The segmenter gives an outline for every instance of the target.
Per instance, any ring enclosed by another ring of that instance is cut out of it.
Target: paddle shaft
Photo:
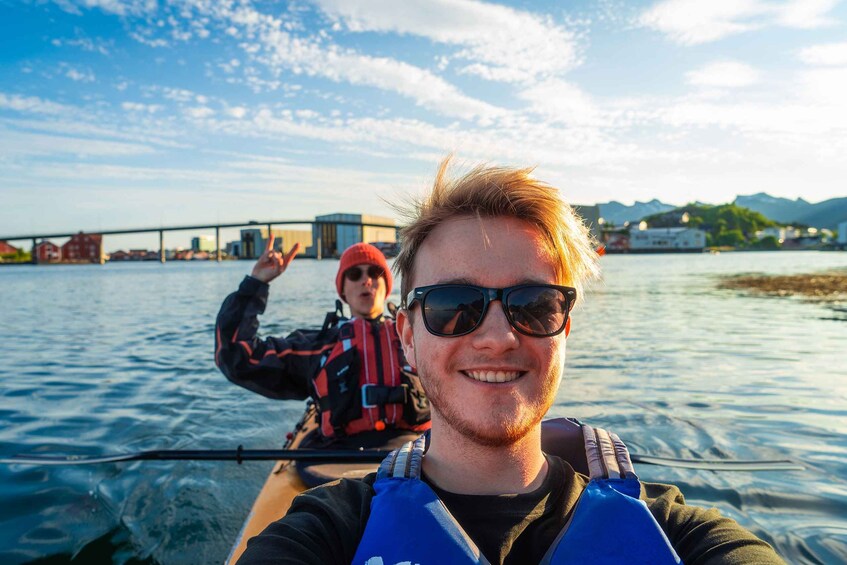
[[[287,460],[298,461],[345,463],[355,462],[368,463],[379,463],[391,452],[384,450],[317,450],[299,449],[245,450],[240,447],[235,450],[156,450],[131,453],[101,456],[67,455],[40,455],[18,456],[0,459],[0,464],[55,465],[72,465],[110,463],[144,460],[175,461],[235,461],[239,463],[247,461]],[[629,454],[633,463],[703,470],[738,471],[790,470],[804,470],[804,466],[789,460],[708,460],[669,458],[649,455]]]

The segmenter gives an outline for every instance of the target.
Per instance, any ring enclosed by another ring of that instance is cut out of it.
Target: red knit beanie
[[[336,288],[340,297],[343,291],[343,280],[344,274],[348,269],[357,265],[365,264],[378,266],[383,269],[386,286],[386,297],[390,294],[392,287],[393,279],[392,274],[384,255],[378,248],[370,244],[364,243],[358,243],[345,250],[341,256],[339,267],[336,278]]]

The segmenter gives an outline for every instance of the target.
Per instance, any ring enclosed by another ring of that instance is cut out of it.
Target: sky
[[[830,0],[666,0],[655,2],[484,2],[473,0],[301,0],[287,3],[215,0],[108,0],[0,1],[0,235],[309,218],[319,214],[345,212],[396,216],[389,204],[425,190],[442,158],[452,153],[458,170],[481,163],[536,167],[534,175],[560,188],[567,201],[578,204],[659,200],[670,204],[730,202],[739,194],[761,193],[813,202],[847,195],[847,3]],[[135,245],[157,248],[156,237],[130,236],[107,243],[107,250]],[[183,233],[171,240],[183,244],[194,234]]]

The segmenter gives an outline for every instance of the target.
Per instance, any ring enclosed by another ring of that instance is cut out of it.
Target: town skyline
[[[561,188],[566,200],[578,204],[659,200],[674,205],[729,202],[735,195],[765,192],[778,197],[816,202],[844,195],[847,100],[847,4],[836,1],[697,2],[693,0],[572,2],[498,3],[463,0],[392,3],[369,0],[312,0],[290,3],[64,0],[53,2],[19,2],[0,5],[0,17],[8,27],[0,57],[0,232],[19,234],[213,222],[228,223],[267,216],[301,218],[340,211],[392,215],[389,204],[426,189],[441,158],[453,152],[459,169],[481,162],[537,167],[536,176]]]

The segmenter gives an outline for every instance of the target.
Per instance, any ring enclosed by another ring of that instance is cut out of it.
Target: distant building
[[[83,262],[102,263],[105,257],[103,252],[102,239],[102,235],[98,234],[89,234],[81,232],[71,237],[69,241],[64,244],[61,249],[61,254],[63,261],[70,262]]]
[[[839,247],[847,249],[847,221],[838,224],[837,231],[837,243]]]
[[[119,250],[118,251],[112,252],[109,256],[109,261],[112,262],[122,261],[126,261],[130,260],[130,255],[127,251]]]
[[[217,249],[216,237],[209,235],[201,235],[203,236],[193,237],[191,241],[191,249],[195,252],[201,251],[206,252],[215,252]]]
[[[338,257],[349,247],[360,242],[379,242],[388,243],[397,242],[397,230],[393,227],[383,227],[348,225],[341,225],[334,222],[347,222],[380,224],[394,226],[396,223],[394,219],[380,216],[357,214],[336,213],[314,217],[317,224],[313,225],[313,239],[316,243],[320,237],[322,257]],[[313,248],[312,253],[316,252]]]
[[[814,235],[806,235],[786,240],[782,245],[782,249],[791,250],[816,249],[822,247],[822,235],[816,234]]]
[[[652,228],[631,230],[630,234],[629,247],[629,252],[702,252],[706,244],[706,232],[695,228],[677,227],[675,228]]]
[[[236,240],[227,243],[225,247],[225,252],[227,256],[241,258],[242,256],[242,240]]]
[[[62,250],[59,246],[48,240],[43,240],[36,245],[36,255],[38,263],[50,263],[62,261]]]
[[[604,234],[605,242],[605,249],[606,253],[625,253],[629,251],[630,245],[630,237],[628,233],[614,232],[607,232]]]
[[[267,245],[268,235],[268,228],[250,228],[241,230],[241,240],[238,258],[256,259],[263,253]],[[288,251],[295,243],[299,242],[301,246],[299,254],[305,254],[308,248],[312,246],[312,231],[306,230],[278,229],[271,229],[275,239],[274,249]]]
[[[9,244],[5,241],[0,241],[0,254],[4,255],[7,254],[18,254],[19,249]]]
[[[589,229],[592,236],[597,242],[601,241],[602,236],[601,232],[602,228],[600,212],[600,207],[597,205],[572,205],[572,207],[576,213],[580,216],[585,224]]]

